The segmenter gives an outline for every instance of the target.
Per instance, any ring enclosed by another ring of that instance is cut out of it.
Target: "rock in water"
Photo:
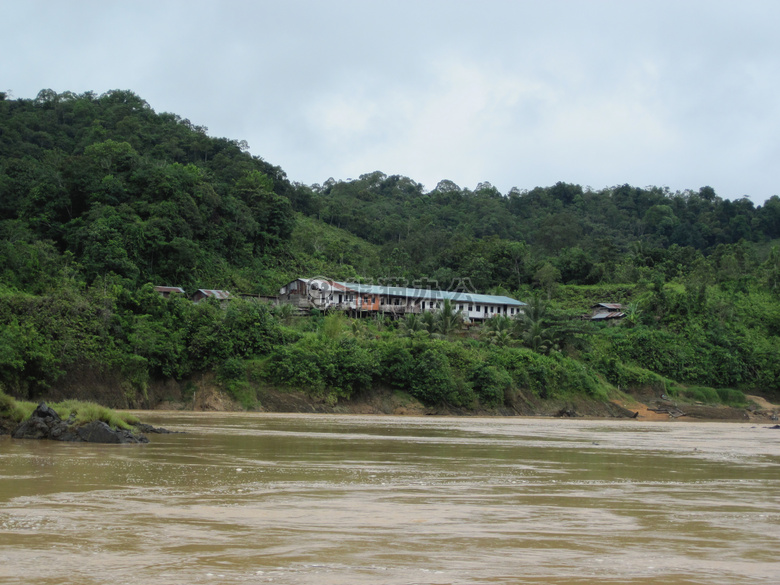
[[[57,413],[42,401],[29,418],[18,426],[12,434],[12,437],[18,439],[43,439],[66,440],[73,440],[72,435],[69,431],[67,423],[63,422]]]
[[[119,429],[115,430],[102,421],[93,421],[78,428],[69,421],[63,421],[54,410],[42,402],[38,406],[31,416],[14,430],[12,437],[18,439],[46,439],[62,441],[102,443],[149,443],[148,439],[143,434],[135,435],[128,431]]]
[[[149,443],[148,439],[142,435],[136,436],[125,430],[115,430],[102,421],[94,421],[77,428],[77,434],[82,441],[96,443]]]
[[[135,430],[142,433],[170,434],[177,434],[182,433],[179,431],[171,431],[167,429],[160,427],[153,427],[152,425],[144,423],[136,423],[134,426]]]

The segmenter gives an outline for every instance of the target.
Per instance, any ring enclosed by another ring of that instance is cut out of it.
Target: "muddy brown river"
[[[143,420],[187,434],[151,435],[151,445],[92,445],[0,439],[0,583],[75,584],[418,584],[614,583],[715,584],[780,583],[780,432],[763,424],[567,420],[198,413],[146,413]]]

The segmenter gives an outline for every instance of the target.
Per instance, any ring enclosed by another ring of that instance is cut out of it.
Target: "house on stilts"
[[[278,302],[291,304],[303,311],[314,309],[325,311],[343,311],[354,316],[381,314],[399,317],[409,314],[418,314],[441,309],[445,300],[449,300],[455,311],[461,313],[468,321],[483,321],[498,315],[513,317],[522,312],[525,303],[505,296],[478,294],[466,291],[451,291],[343,282],[320,278],[299,278],[282,287],[279,292]]]

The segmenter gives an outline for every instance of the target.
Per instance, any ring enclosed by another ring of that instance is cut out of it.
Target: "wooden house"
[[[618,319],[625,317],[621,303],[596,303],[591,308],[591,314],[589,319],[595,321]]]

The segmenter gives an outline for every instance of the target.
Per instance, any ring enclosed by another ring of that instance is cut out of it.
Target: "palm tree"
[[[437,319],[435,313],[431,311],[427,311],[422,313],[419,318],[422,328],[432,334],[436,332],[437,324]]]
[[[408,336],[411,337],[413,333],[427,330],[422,318],[416,314],[412,313],[406,315],[405,318],[400,321],[399,328],[404,336]]]
[[[547,316],[548,305],[538,295],[534,295],[517,318],[514,327],[516,336],[522,341],[523,345],[539,353],[547,353],[555,346],[550,325]]]
[[[544,322],[540,321],[528,321],[521,334],[521,338],[524,345],[536,352],[541,353],[549,353],[555,346],[554,340],[551,333],[550,328],[546,326]]]
[[[522,341],[525,346],[538,352],[545,354],[567,348],[583,349],[587,344],[587,338],[590,333],[590,323],[577,318],[571,314],[558,313],[554,314],[549,310],[549,306],[537,295],[532,298],[517,319],[515,326],[515,333]]]
[[[271,313],[283,323],[288,326],[291,322],[293,317],[298,314],[298,309],[293,305],[288,303],[284,303],[279,305],[274,305],[271,309]]]
[[[435,331],[445,337],[452,333],[461,329],[463,325],[463,316],[460,310],[456,311],[455,306],[449,299],[444,299],[441,310],[437,311],[435,315]]]
[[[489,343],[503,347],[512,344],[514,340],[512,334],[513,320],[508,317],[501,315],[497,315],[485,321],[481,334],[482,338]]]

